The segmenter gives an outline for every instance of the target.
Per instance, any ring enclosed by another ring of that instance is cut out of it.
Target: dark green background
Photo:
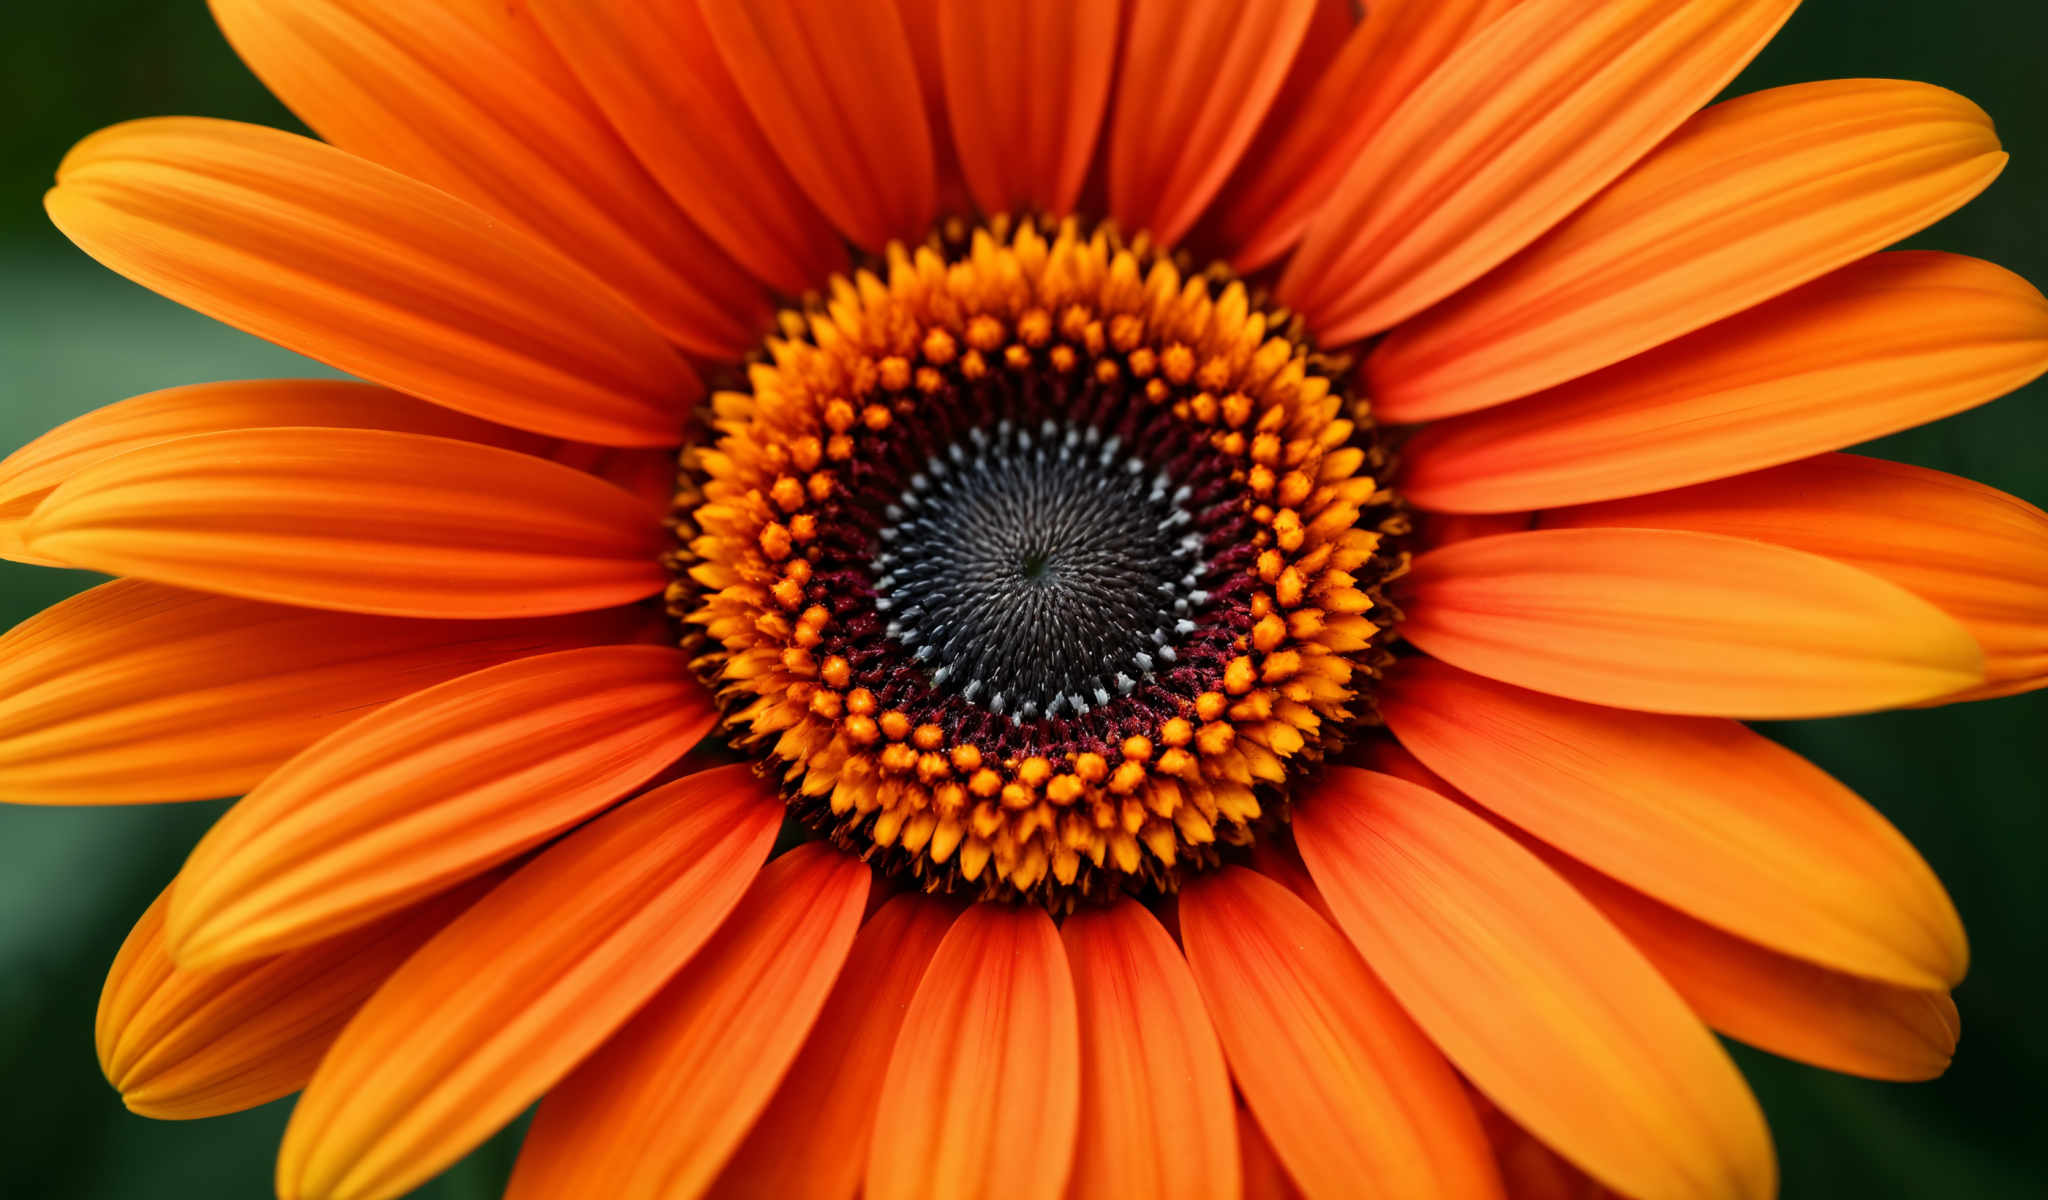
[[[2044,1194],[2048,1028],[2042,1018],[2048,926],[2047,694],[1944,709],[1774,727],[1770,731],[1858,788],[1911,836],[1950,887],[1973,938],[1975,969],[1957,996],[1966,1030],[1956,1067],[1935,1084],[1902,1087],[1847,1079],[1737,1050],[1773,1121],[1789,1197],[2030,1197]],[[317,371],[293,356],[200,318],[102,271],[46,226],[38,200],[67,145],[102,124],[139,115],[195,114],[294,124],[232,57],[198,0],[73,0],[65,4],[8,3],[0,57],[0,215],[0,455],[63,419],[130,394],[184,382]],[[194,804],[150,808],[0,809],[0,1196],[70,1198],[268,1197],[271,1155],[289,1104],[198,1123],[157,1123],[128,1115],[97,1074],[90,1030],[101,976],[128,927],[221,806]],[[2015,161],[1985,196],[1913,243],[1979,255],[2048,283],[2048,89],[2043,83],[2048,4],[2041,0],[1811,0],[1732,91],[1833,76],[1917,77],[1962,91],[1990,110]],[[2048,499],[2048,387],[2038,384],[1987,408],[1877,444],[1877,453],[1978,478],[2038,503]],[[0,564],[0,628],[93,581],[89,576]],[[419,1194],[441,1200],[494,1196],[515,1146],[503,1137]]]

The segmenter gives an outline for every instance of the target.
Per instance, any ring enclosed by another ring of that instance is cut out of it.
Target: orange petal
[[[875,1122],[875,1105],[905,1014],[930,961],[955,918],[955,909],[946,901],[914,893],[890,899],[862,927],[836,985],[801,1052],[775,1096],[726,1167],[711,1194],[758,1200],[851,1200],[859,1190]]]
[[[700,0],[702,14],[720,54],[758,124],[808,197],[854,242],[876,251],[892,239],[916,240],[928,231],[938,202],[933,147],[912,50],[894,0],[844,0],[822,5],[796,0]]]
[[[524,1143],[505,1200],[585,1195],[624,1200],[702,1195],[774,1092],[827,998],[861,924],[871,873],[862,860],[819,843],[798,847],[766,866],[722,928],[672,983],[601,1049],[548,1094]]]
[[[939,212],[964,212],[971,208],[953,139],[947,109],[943,59],[939,29],[939,7],[949,0],[895,0],[895,6],[902,22],[916,68],[920,97],[933,149]]]
[[[1475,538],[1528,530],[1534,526],[1534,513],[1471,514],[1432,512],[1418,513],[1415,534],[1416,547],[1421,551]]]
[[[1454,49],[1520,0],[1376,0],[1299,103],[1290,104],[1285,94],[1275,105],[1266,129],[1239,165],[1232,185],[1219,196],[1216,229],[1239,273],[1249,273],[1271,263],[1294,246],[1356,157],[1385,124],[1389,116]],[[1312,29],[1302,53],[1314,50],[1316,33]]]
[[[146,287],[217,319],[349,372],[482,418],[557,436],[603,444],[674,446],[701,387],[690,370],[653,329],[596,279],[559,253],[445,192],[311,139],[240,123],[192,118],[162,118],[120,124],[86,138],[65,157],[45,204],[58,227],[91,256]]]
[[[201,966],[244,960],[328,937],[538,845],[628,793],[687,752],[715,722],[712,696],[690,673],[685,652],[662,646],[609,646],[567,651],[501,664],[395,701],[337,730],[284,764],[217,822],[182,867],[169,918],[169,941],[181,964]]]
[[[953,924],[931,960],[904,1017],[879,1098],[863,1193],[867,1200],[925,1197],[1055,1200],[1064,1194],[1075,1147],[1079,1098],[1080,1046],[1073,978],[1057,930],[1042,908],[976,904]]]
[[[1961,412],[2019,387],[2048,370],[2048,300],[2024,280],[1986,262],[1929,251],[1874,255],[1758,307],[1662,347],[1524,400],[1432,424],[1419,431],[1404,452],[1403,494],[1422,507],[1469,512],[1516,512],[1642,494],[1784,463]]]
[[[1069,1197],[1079,1200],[1117,1200],[1138,1196],[1207,1197],[1234,1200],[1240,1195],[1232,1090],[1220,1047],[1182,953],[1156,919],[1135,901],[1125,899],[1113,907],[1076,912],[1060,930],[1073,971],[1080,1018],[1081,1120]]]
[[[1318,914],[1334,927],[1335,919],[1300,859],[1290,834],[1277,830],[1270,835],[1263,835],[1256,840],[1250,850],[1248,866],[1257,873],[1280,884],[1310,906]],[[1383,744],[1387,739],[1375,739]]]
[[[1882,815],[1819,768],[1734,721],[1640,713],[1559,699],[1486,679],[1428,659],[1410,659],[1389,673],[1378,699],[1387,726],[1427,765],[1475,801],[1580,861],[1731,933],[1831,967],[1922,989],[1954,985],[1967,969],[1968,952],[1959,917],[1932,870]]]
[[[1273,0],[1251,5],[1232,0],[1131,0],[1108,133],[1109,212],[1129,233],[1149,232],[1157,242],[1171,247],[1193,226],[1246,149],[1283,82],[1316,8],[1314,0]]]
[[[1634,164],[1711,98],[1761,49],[1798,4],[1793,0],[1527,0],[1455,49],[1387,119],[1319,208],[1275,293],[1283,303],[1304,312],[1323,341],[1339,345],[1388,328],[1469,283],[1522,249]]]
[[[659,559],[670,539],[656,510],[609,483],[529,455],[448,439],[377,430],[283,428],[224,431],[146,446],[79,471],[45,499],[23,528],[30,550],[82,567],[261,600],[398,616],[490,618],[574,612],[626,604],[658,592],[668,580]]]
[[[722,62],[695,3],[648,4],[645,0],[529,0],[532,12],[579,81],[623,139],[678,206],[732,257],[780,292],[798,296],[846,265],[846,250],[822,214],[806,198],[747,109],[745,96]]]
[[[938,0],[936,24],[942,55],[946,104],[965,179],[976,204],[986,212],[1070,212],[1080,196],[1107,103],[1117,47],[1119,8],[1112,4],[1076,4],[1069,0],[1019,0],[991,5],[982,0]]]
[[[1190,966],[1221,1039],[1240,1092],[1287,1171],[1308,1197],[1498,1197],[1503,1194],[1484,1137],[1454,1073],[1343,938],[1282,885],[1242,868],[1229,867],[1195,881],[1180,892],[1180,924]]]
[[[413,692],[498,663],[569,648],[630,640],[646,622],[644,614],[622,609],[561,617],[485,622],[431,621],[338,614],[217,597],[123,579],[60,602],[0,637],[0,793],[16,804],[145,803],[230,796],[245,793],[285,759],[368,710]]]
[[[2006,162],[1987,116],[1968,100],[1932,85],[1883,79],[1800,84],[1736,98],[1701,112],[1623,177],[1502,268],[1391,334],[1367,360],[1364,377],[1378,416],[1397,423],[1435,419],[1520,397],[1591,372],[1760,303],[1914,232],[1960,206],[1989,183]]]
[[[2048,513],[2015,497],[1969,480],[1915,466],[1844,454],[1831,454],[1732,479],[1643,497],[1545,513],[1542,524],[1570,527],[1625,526],[1693,530],[1765,541],[1835,559],[1882,577],[1933,603],[1961,622],[1985,650],[1986,690],[1998,695],[2048,683]]]
[[[1874,710],[1953,692],[1981,679],[1982,655],[1961,625],[1929,603],[1869,573],[1804,552],[1718,535],[1664,530],[1538,530],[1474,539],[1426,552],[1402,582],[1403,636],[1424,652],[1479,674],[1574,699],[1649,711],[1762,718],[1794,718]]]
[[[195,971],[174,965],[162,934],[169,891],[153,902],[128,936],[114,962],[100,999],[95,1039],[102,1069],[131,1111],[157,1119],[189,1119],[241,1111],[294,1092],[309,1080],[328,1046],[354,1012],[409,955],[484,892],[484,881],[473,881],[448,893],[339,937],[272,958],[213,971]]]
[[[276,1184],[283,1200],[381,1200],[402,1195],[467,1152],[522,1111],[614,1032],[703,946],[743,895],[773,842],[783,809],[743,765],[702,772],[648,793],[578,831],[523,867],[410,958],[361,1009],[329,1051],[296,1107],[279,1153]]]
[[[420,5],[410,0],[209,0],[217,21],[236,51],[268,88],[326,142],[454,194],[549,244],[600,278],[673,340],[700,355],[735,354],[748,348],[766,327],[770,312],[760,288],[669,200],[627,149],[522,5],[476,0]]]
[[[1297,1200],[1302,1194],[1294,1185],[1270,1144],[1241,1100],[1235,1105],[1237,1135],[1241,1159],[1241,1194],[1244,1200]]]
[[[60,483],[85,468],[126,451],[181,436],[241,428],[293,426],[384,429],[463,439],[537,454],[550,448],[550,440],[487,422],[381,388],[351,381],[304,379],[204,383],[155,391],[108,405],[52,429],[0,461],[0,553],[6,550],[21,521]]]
[[[1938,1076],[1952,1057],[1961,1028],[1956,1008],[1946,991],[1912,989],[1827,969],[1715,929],[1579,863],[1527,833],[1501,825],[1594,903],[1636,946],[1706,1023],[1720,1032],[1785,1057],[1835,1070],[1879,1079],[1916,1080]],[[1378,738],[1367,744],[1367,765],[1470,804],[1469,798],[1429,770],[1396,742]]]
[[[1724,933],[1576,864],[1556,860],[1552,864],[1609,918],[1640,950],[1707,1024],[1727,1035],[1779,1055],[1835,1071],[1884,1080],[1915,1081],[1938,1077],[1948,1067],[1960,1035],[1960,1019],[1947,991],[1910,989],[1826,969]]]
[[[1663,1197],[1767,1197],[1776,1194],[1775,1160],[1761,1112],[1727,1055],[1661,977],[1587,901],[1513,840],[1446,797],[1393,777],[1340,766],[1294,813],[1304,858],[1350,938],[1418,1023],[1472,1084],[1512,1118],[1590,1174],[1624,1194]]]
[[[1480,1093],[1467,1088],[1491,1144],[1509,1194],[1519,1200],[1615,1200],[1615,1193],[1601,1186],[1503,1113]]]

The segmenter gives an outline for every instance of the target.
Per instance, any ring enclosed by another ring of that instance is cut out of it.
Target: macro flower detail
[[[380,1200],[405,1194],[532,1109],[509,1197],[1769,1197],[1778,1172],[1765,1116],[1715,1033],[1810,1064],[1882,1080],[1933,1078],[1955,1053],[1968,946],[1949,895],[1905,838],[1848,787],[1743,723],[1991,699],[2048,683],[2048,513],[1975,482],[1842,451],[1991,400],[2048,372],[2048,299],[1995,264],[1891,245],[1971,200],[2006,162],[1988,116],[1949,90],[1887,79],[1807,83],[1711,102],[1792,14],[1797,0],[1381,0],[1365,7],[1307,0],[843,0],[212,0],[228,40],[318,138],[200,118],[143,119],[87,136],[58,167],[50,218],[94,259],[172,299],[355,377],[192,384],[113,402],[0,461],[0,556],[119,575],[0,636],[0,785],[26,804],[236,800],[138,922],[111,968],[94,1032],[106,1078],[144,1116],[210,1117],[298,1093],[275,1176],[286,1200]]]
[[[1385,455],[1324,362],[1277,315],[1255,310],[1241,281],[1197,278],[1105,234],[1000,224],[971,234],[952,263],[941,246],[893,252],[886,273],[835,281],[818,313],[788,315],[746,392],[714,396],[718,436],[697,455],[704,483],[685,492],[676,515],[693,530],[670,610],[709,639],[709,678],[730,713],[735,745],[784,760],[799,814],[850,848],[906,863],[914,876],[1054,900],[1173,886],[1185,865],[1214,866],[1219,845],[1248,843],[1286,781],[1340,743],[1381,663],[1389,611],[1377,588],[1402,561],[1388,535],[1410,524],[1375,477]]]

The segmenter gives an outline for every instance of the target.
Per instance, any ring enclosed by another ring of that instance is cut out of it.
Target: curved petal
[[[1148,232],[1161,245],[1172,247],[1191,228],[1229,176],[1286,79],[1288,68],[1315,13],[1315,0],[1271,0],[1251,5],[1232,0],[1131,0],[1108,128],[1108,212],[1128,233]]]
[[[1475,801],[1572,857],[1709,923],[1777,950],[1841,970],[1919,988],[1953,986],[1967,969],[1968,953],[1960,918],[1931,869],[1884,817],[1840,783],[1792,752],[1733,721],[1639,713],[1544,696],[1424,659],[1410,659],[1388,673],[1377,700],[1389,728],[1421,761]]]
[[[1519,1200],[1612,1200],[1615,1196],[1520,1125],[1516,1124],[1482,1095],[1472,1090],[1470,1094],[1490,1141],[1509,1194]]]
[[[768,865],[713,939],[648,1006],[546,1097],[522,1146],[505,1200],[588,1195],[620,1200],[702,1195],[773,1093],[825,1002],[860,926],[871,878],[865,862],[820,843],[797,847]]]
[[[1914,1081],[1936,1078],[1947,1069],[1962,1030],[1956,1007],[1946,991],[1912,989],[1829,970],[1726,934],[1575,863],[1552,860],[1552,865],[1633,942],[1707,1025],[1728,1036],[1782,1056],[1830,1070],[1883,1080]]]
[[[1808,717],[1879,709],[1939,696],[1976,683],[1982,676],[1982,653],[1960,624],[1929,603],[1873,575],[1812,554],[1720,535],[1664,530],[1538,530],[1472,539],[1424,553],[1401,583],[1402,635],[1428,654],[1479,674],[1573,699],[1656,712],[1765,718]]]
[[[1739,97],[1702,111],[1626,174],[1515,259],[1388,336],[1365,362],[1366,387],[1382,419],[1404,423],[1435,419],[1524,396],[1614,363],[1754,305],[1870,253],[1945,216],[1987,186],[2006,162],[1987,115],[1964,98],[1932,85],[1886,80],[1848,80],[1795,85]]]
[[[977,904],[955,921],[935,953],[910,1003],[878,1099],[863,1194],[869,1200],[925,1197],[1054,1200],[1063,1195],[1072,1161],[1078,1122],[1080,1037],[1073,979],[1057,930],[1042,908]]]
[[[329,1045],[355,1011],[407,957],[482,894],[486,881],[477,880],[358,930],[272,958],[213,971],[193,971],[173,964],[162,933],[169,891],[155,900],[130,933],[110,969],[96,1018],[96,1045],[103,1072],[132,1112],[159,1119],[190,1119],[242,1111],[303,1088]]]
[[[662,646],[613,646],[574,650],[504,663],[398,700],[340,728],[283,765],[212,826],[180,871],[169,916],[168,939],[180,963],[193,966],[218,965],[271,953],[331,936],[536,846],[632,791],[686,753],[716,721],[712,696],[690,672],[686,652]]]
[[[633,640],[647,623],[645,613],[621,609],[559,617],[487,622],[411,620],[332,613],[217,597],[130,579],[99,586],[45,610],[0,637],[0,791],[9,802],[42,804],[147,803],[240,795],[301,749],[379,705],[497,663],[572,648]]]
[[[729,355],[744,351],[765,331],[770,313],[759,286],[673,205],[621,142],[522,6],[495,0],[450,0],[424,5],[408,0],[209,0],[217,22],[243,60],[270,90],[326,142],[454,194],[549,244],[602,280],[672,340],[698,354]]]
[[[0,553],[6,550],[19,525],[54,488],[83,469],[127,451],[182,436],[242,428],[294,426],[383,429],[467,440],[530,453],[546,452],[551,440],[480,420],[376,386],[343,380],[297,379],[203,383],[155,391],[107,405],[56,427],[0,461]]]
[[[1985,651],[1987,693],[2004,694],[2048,683],[2048,513],[2015,497],[1969,480],[1924,468],[1847,454],[1830,454],[1741,477],[1632,499],[1545,513],[1541,524],[1570,528],[1616,526],[1690,530],[1760,540],[1824,556],[1889,580],[1938,606],[1963,624]]]
[[[1556,848],[1503,824],[1528,848],[1573,885],[1621,930],[1709,1026],[1724,1034],[1779,1055],[1837,1071],[1888,1080],[1921,1080],[1941,1074],[1952,1057],[1961,1029],[1956,1007],[1946,991],[1913,989],[1828,969],[1719,930],[1569,858]],[[1399,744],[1386,738],[1367,742],[1363,764],[1470,804],[1470,799],[1429,770]]]
[[[877,251],[892,239],[916,240],[930,227],[937,203],[935,160],[916,64],[895,0],[844,0],[822,5],[793,0],[700,0],[701,11],[717,48],[755,119],[804,192],[852,241]]]
[[[851,1200],[859,1191],[875,1121],[875,1104],[906,1012],[933,955],[952,924],[957,910],[946,901],[912,892],[889,900],[862,927],[831,995],[779,1090],[727,1165],[711,1194],[741,1200]]]
[[[1588,902],[1512,839],[1444,796],[1394,777],[1337,767],[1294,812],[1303,856],[1350,938],[1413,1017],[1473,1085],[1513,1119],[1595,1177],[1624,1194],[1669,1197],[1768,1197],[1776,1194],[1776,1163],[1761,1112],[1729,1057],[1660,976]]]
[[[732,257],[781,293],[799,296],[846,266],[846,251],[828,221],[805,196],[750,113],[738,82],[727,72],[695,3],[661,3],[654,0],[527,0],[533,14],[578,80],[640,161],[684,212]]]
[[[947,106],[938,9],[947,0],[895,0],[895,7],[902,22],[916,68],[916,76],[933,152],[939,213],[970,211],[971,203],[961,174],[958,151],[953,141]]]
[[[1108,99],[1117,50],[1119,7],[1111,4],[1076,4],[1069,0],[1018,0],[1000,5],[975,0],[937,0],[936,25],[942,56],[945,102],[966,183],[976,204],[985,212],[1071,212],[1075,206],[1090,165]]]
[[[1239,867],[1228,867],[1185,886],[1179,904],[1181,931],[1189,962],[1243,1098],[1302,1193],[1317,1200],[1342,1197],[1500,1197],[1503,1193],[1484,1137],[1453,1071],[1339,934],[1280,884]]]
[[[1416,547],[1421,551],[1475,538],[1528,530],[1535,525],[1535,514],[1528,512],[1496,514],[1470,514],[1431,512],[1419,513],[1415,531]]]
[[[140,284],[210,316],[353,374],[494,422],[599,444],[675,446],[702,385],[659,335],[603,285],[562,255],[438,189],[310,139],[250,125],[194,118],[160,118],[117,125],[86,138],[66,156],[45,205],[58,228],[95,259]]]
[[[1298,1200],[1302,1196],[1248,1109],[1240,1099],[1235,1106],[1237,1137],[1241,1159],[1241,1194],[1245,1200]]]
[[[2026,281],[1987,262],[1929,251],[1876,254],[1774,300],[1645,354],[1523,400],[1424,426],[1404,449],[1402,493],[1421,507],[1466,512],[1516,512],[1638,495],[1769,467],[1951,415],[2015,390],[2048,370],[2048,301]]]
[[[516,1116],[614,1032],[701,948],[734,907],[768,855],[783,809],[744,765],[696,774],[641,796],[548,849],[462,915],[405,963],[361,1009],[326,1055],[293,1114],[278,1155],[277,1182],[282,1197],[383,1200],[402,1195],[458,1158]]]
[[[1078,1200],[1123,1200],[1128,1197],[1157,1196],[1235,1200],[1241,1195],[1232,1092],[1221,1049],[1182,953],[1156,919],[1133,899],[1111,907],[1077,912],[1065,920],[1061,933],[1073,971],[1080,1016],[1081,1120],[1072,1180],[1067,1195]]]
[[[1405,99],[1354,161],[1315,216],[1275,292],[1282,302],[1303,312],[1324,342],[1338,345],[1388,328],[1467,284],[1520,250],[1633,165],[1719,91],[1783,24],[1799,0],[1526,0],[1460,46]]]
[[[1244,275],[1272,263],[1295,245],[1354,160],[1384,126],[1391,113],[1457,48],[1520,0],[1376,0],[1298,104],[1288,105],[1283,95],[1260,138],[1239,165],[1231,186],[1218,197],[1214,226],[1234,268]],[[1312,30],[1302,52],[1312,50],[1316,33]]]
[[[283,428],[224,431],[145,446],[77,472],[41,503],[22,531],[30,550],[82,567],[255,599],[393,616],[489,618],[549,615],[624,605],[661,591],[668,577],[659,560],[670,540],[657,510],[603,480],[528,455],[449,439],[377,430]]]

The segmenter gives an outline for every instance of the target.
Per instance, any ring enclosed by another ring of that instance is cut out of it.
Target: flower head
[[[1559,1186],[1645,1197],[1767,1197],[1776,1169],[1762,1114],[1710,1029],[1803,1061],[1883,1079],[1937,1075],[1955,1048],[1964,934],[1941,884],[1875,809],[1743,723],[1999,696],[2048,679],[2048,513],[1968,481],[1835,451],[1990,400],[2048,370],[2048,300],[1990,263],[1884,247],[1968,201],[2005,162],[1985,114],[1941,88],[1871,79],[1794,86],[1705,106],[1790,15],[1796,0],[1383,0],[1364,18],[1315,0],[842,0],[213,0],[228,38],[323,141],[199,118],[135,122],[88,137],[60,166],[49,213],[90,254],[151,288],[362,379],[204,384],[124,400],[57,429],[0,464],[0,554],[121,575],[0,638],[0,781],[29,803],[147,802],[242,794],[139,923],[112,968],[96,1028],[103,1069],[138,1113],[207,1116],[302,1091],[278,1160],[284,1198],[397,1197],[540,1101],[509,1194],[599,1196],[1500,1196]]]

